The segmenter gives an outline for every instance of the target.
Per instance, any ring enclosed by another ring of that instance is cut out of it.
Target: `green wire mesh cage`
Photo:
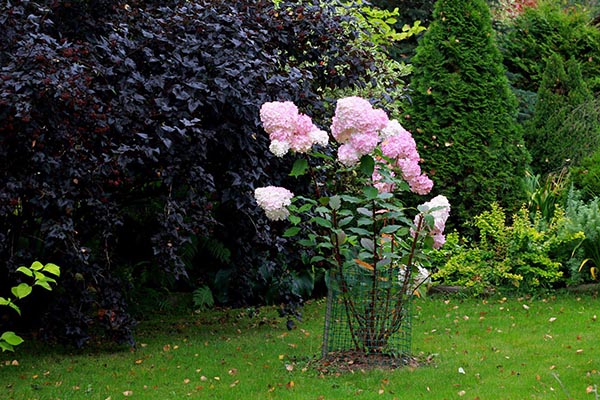
[[[373,366],[379,365],[396,367],[406,364],[410,358],[411,350],[412,306],[412,289],[403,283],[403,278],[407,278],[395,268],[390,268],[380,271],[373,271],[359,265],[344,271],[343,274],[331,272],[330,287],[327,303],[322,352],[323,359],[337,360],[343,362],[357,362]]]

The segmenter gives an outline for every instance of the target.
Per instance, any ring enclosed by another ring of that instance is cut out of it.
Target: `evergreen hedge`
[[[522,133],[516,122],[516,102],[505,76],[500,52],[496,46],[489,8],[484,0],[438,0],[434,10],[434,19],[419,45],[413,61],[414,67],[407,118],[420,148],[424,169],[435,181],[434,192],[446,194],[452,205],[452,220],[457,227],[465,224],[474,216],[488,209],[492,202],[497,201],[509,210],[517,209],[522,199],[521,182],[529,157],[523,143]]]
[[[563,167],[580,164],[581,160],[595,151],[600,143],[600,114],[593,101],[594,97],[583,79],[579,63],[572,58],[565,64],[559,54],[553,54],[547,59],[546,66],[541,84],[538,91],[537,101],[532,119],[525,126],[526,130],[525,135],[527,144],[532,156],[531,165],[535,173],[543,174],[560,171]]]

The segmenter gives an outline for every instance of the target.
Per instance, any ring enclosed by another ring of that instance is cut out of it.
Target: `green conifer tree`
[[[488,209],[495,200],[510,211],[520,205],[522,181],[529,157],[523,142],[522,132],[516,122],[517,104],[504,73],[501,54],[496,46],[489,8],[485,0],[437,0],[432,23],[420,43],[413,61],[414,71],[412,81],[411,101],[407,108],[407,119],[419,146],[425,172],[429,173],[435,184],[434,190],[447,196],[452,203],[454,227],[464,226],[472,217]]]
[[[593,101],[594,97],[583,78],[580,65],[573,57],[566,64],[560,55],[555,53],[548,58],[541,83],[538,92],[538,98],[533,116],[526,126],[525,135],[527,144],[532,156],[532,167],[534,172],[542,174],[558,171],[566,166],[576,165],[587,155],[591,154],[599,146],[600,124],[598,111]]]

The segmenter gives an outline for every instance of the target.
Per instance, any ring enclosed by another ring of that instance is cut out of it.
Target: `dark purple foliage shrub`
[[[318,121],[325,108],[318,93],[320,88],[360,85],[362,72],[372,67],[369,54],[350,45],[354,36],[330,6],[322,6],[316,1],[284,2],[275,10],[271,0],[233,1],[127,1],[89,0],[85,1],[27,0],[0,5],[0,150],[0,232],[1,282],[6,282],[18,265],[37,259],[59,265],[64,273],[43,317],[46,336],[82,345],[91,338],[107,335],[117,341],[131,341],[133,323],[126,300],[130,287],[154,272],[173,278],[202,277],[214,266],[198,257],[186,262],[185,253],[201,238],[213,238],[231,251],[226,274],[221,273],[220,290],[232,305],[264,301],[269,290],[274,301],[299,302],[299,291],[291,278],[300,263],[298,253],[287,239],[280,238],[281,226],[271,226],[255,205],[251,194],[255,186],[286,181],[289,167],[269,154],[267,139],[259,126],[258,111],[264,101],[291,99]]]

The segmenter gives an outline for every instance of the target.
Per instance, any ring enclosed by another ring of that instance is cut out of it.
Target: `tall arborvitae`
[[[597,149],[599,142],[600,124],[597,106],[593,101],[594,97],[583,79],[579,63],[572,58],[565,64],[561,56],[554,54],[547,59],[545,71],[538,92],[538,98],[533,117],[526,126],[525,136],[527,144],[532,156],[532,167],[535,172],[544,174],[557,171],[568,165],[577,165],[580,160]]]
[[[436,184],[434,191],[449,196],[453,209],[453,221],[456,227],[465,225],[469,219],[485,210],[495,201],[510,209],[520,207],[522,180],[528,161],[528,154],[523,143],[522,132],[516,122],[517,105],[504,73],[501,55],[495,43],[489,8],[485,0],[438,0],[434,9],[433,20],[417,49],[417,53],[413,60],[414,71],[412,81],[411,103],[408,107],[407,123],[412,129],[420,149],[424,167]]]

